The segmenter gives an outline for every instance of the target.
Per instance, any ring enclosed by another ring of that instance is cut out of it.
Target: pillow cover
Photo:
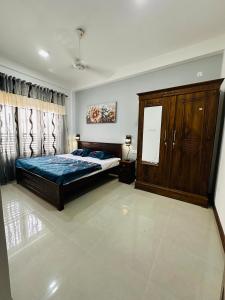
[[[90,152],[91,154],[91,150],[86,148],[84,149],[78,149],[72,152],[71,154],[79,156],[85,157],[89,155]]]
[[[78,149],[74,150],[71,154],[79,156],[81,156],[81,155],[83,151],[83,149]]]
[[[88,156],[90,157],[97,158],[101,160],[112,158],[114,157],[114,155],[108,152],[102,151],[95,151],[91,152]]]

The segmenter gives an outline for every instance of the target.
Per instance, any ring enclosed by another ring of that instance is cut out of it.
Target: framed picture
[[[86,119],[88,124],[110,123],[114,123],[116,122],[117,112],[117,104],[118,103],[114,102],[113,103],[99,104],[89,106],[86,115]]]

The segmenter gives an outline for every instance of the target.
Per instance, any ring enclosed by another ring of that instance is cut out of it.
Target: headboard
[[[122,144],[116,143],[108,143],[94,142],[78,141],[78,148],[86,148],[90,149],[94,151],[106,151],[111,153],[117,157],[122,159]]]

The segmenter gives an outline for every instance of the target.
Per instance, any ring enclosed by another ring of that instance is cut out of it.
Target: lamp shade
[[[76,141],[79,141],[80,139],[80,134],[76,134],[76,138],[75,136]]]
[[[127,146],[131,145],[132,139],[131,135],[126,135],[125,142],[125,143]]]

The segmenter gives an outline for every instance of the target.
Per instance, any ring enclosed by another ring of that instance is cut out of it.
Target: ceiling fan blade
[[[114,71],[104,68],[95,66],[91,65],[93,66],[86,66],[87,71],[89,71],[96,74],[97,75],[105,77],[111,77],[114,73]]]

